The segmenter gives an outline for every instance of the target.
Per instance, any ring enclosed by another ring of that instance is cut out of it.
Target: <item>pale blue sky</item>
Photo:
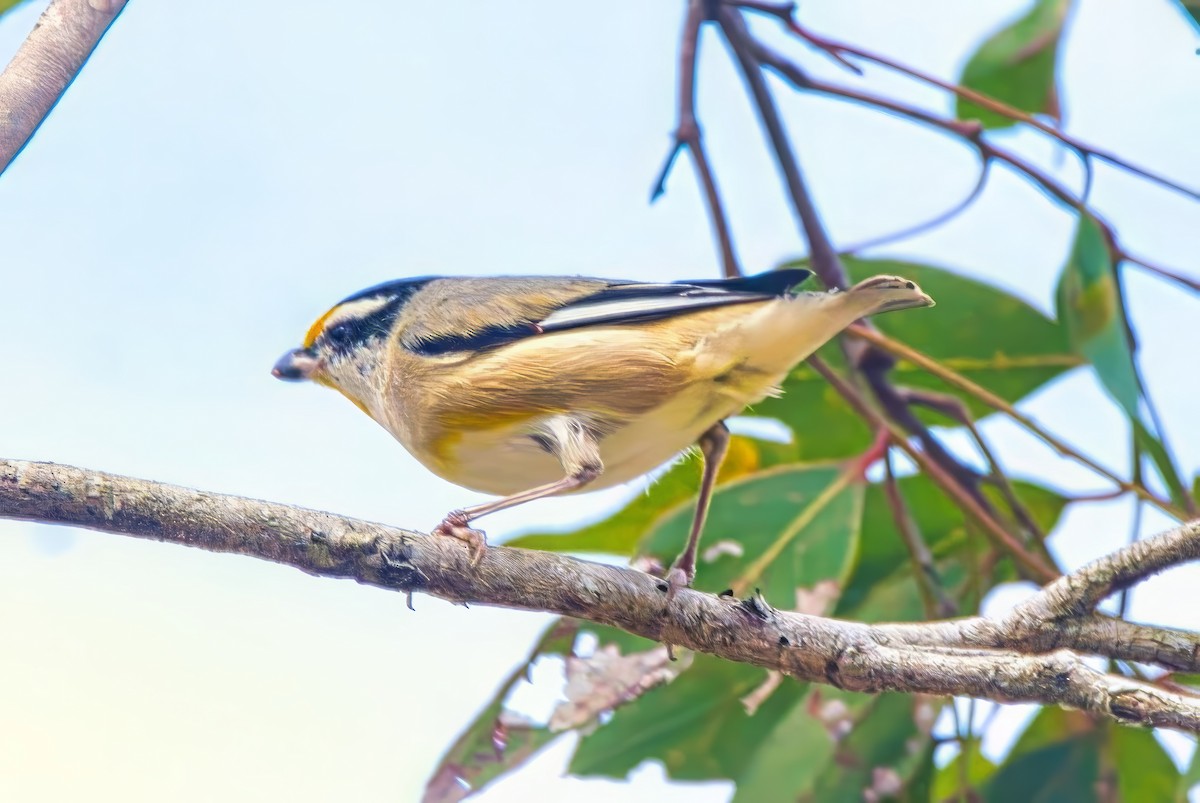
[[[9,333],[0,416],[3,456],[56,461],[294,503],[425,529],[474,497],[427,474],[379,428],[332,392],[274,382],[268,368],[324,308],[354,290],[389,278],[426,273],[564,273],[666,279],[717,274],[706,218],[686,163],[656,206],[645,203],[673,127],[675,50],[682,3],[358,3],[349,11],[324,3],[156,4],[134,0],[58,108],[0,183],[0,317]],[[452,606],[420,597],[413,615],[399,596],[256,562],[109,536],[0,522],[0,689],[0,797],[7,799],[413,799],[440,754],[546,623],[542,615]],[[1081,2],[1062,58],[1068,128],[1079,136],[1200,187],[1197,37],[1166,0]],[[781,101],[820,208],[839,244],[899,228],[949,206],[975,181],[971,151],[936,134],[859,108],[781,93]],[[891,248],[888,253],[953,266],[1007,288],[1047,311],[1070,236],[1070,218],[1018,178],[997,170],[987,195],[952,226]],[[710,35],[702,52],[700,114],[745,265],[763,269],[803,251],[760,134],[728,57]],[[979,39],[1023,5],[1009,0],[890,2],[805,2],[804,19],[813,29],[876,48],[945,76],[954,75]],[[1194,414],[1195,300],[1151,277],[1127,272],[1129,293],[1151,387],[1188,476],[1200,465],[1200,423]],[[1198,273],[1200,205],[1099,165],[1094,199],[1134,252]],[[1087,372],[1077,371],[1028,400],[1026,409],[1115,468],[1128,464],[1126,425]],[[1054,543],[1069,566],[1099,555],[1127,539],[1131,506],[1125,501],[1070,510]],[[486,521],[493,541],[532,526],[566,526],[594,517],[635,491],[629,488],[527,506]],[[599,801],[611,788],[560,778],[569,738],[482,799],[525,800],[570,793]],[[1081,490],[1105,485],[1040,448],[1003,421],[985,427],[1010,467]],[[1135,595],[1135,614],[1155,621],[1200,627],[1194,591],[1200,572],[1190,567],[1156,580]],[[631,792],[653,799],[724,800],[729,786],[664,790],[657,767],[640,771]],[[1024,134],[1005,141],[1075,184],[1081,175],[1071,156]],[[0,62],[12,54],[43,8],[37,1],[0,19]],[[948,109],[944,96],[870,70],[871,86]],[[849,82],[852,76],[788,43],[764,20],[760,30],[824,75]],[[1027,592],[1016,587],[996,594],[997,609]],[[1148,513],[1146,533],[1165,525]]]

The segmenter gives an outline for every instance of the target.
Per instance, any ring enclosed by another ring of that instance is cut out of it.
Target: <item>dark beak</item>
[[[285,353],[277,362],[271,372],[273,376],[279,379],[289,381],[301,381],[310,379],[318,364],[318,359],[310,349],[298,348]]]

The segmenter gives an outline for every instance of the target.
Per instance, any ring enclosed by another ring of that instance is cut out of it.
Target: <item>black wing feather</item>
[[[459,352],[476,352],[494,348],[544,333],[602,325],[633,324],[661,320],[707,308],[758,301],[785,296],[809,277],[812,272],[802,269],[785,269],[752,276],[718,280],[699,280],[668,283],[614,283],[600,291],[568,302],[539,321],[485,328],[472,334],[442,337],[413,344],[408,347],[421,355],[436,356]]]

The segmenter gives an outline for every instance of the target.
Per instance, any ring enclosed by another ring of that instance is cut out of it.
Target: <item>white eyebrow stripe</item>
[[[327,329],[332,326],[347,320],[367,318],[391,303],[391,299],[387,297],[372,297],[342,304],[337,309],[326,321],[323,328]]]

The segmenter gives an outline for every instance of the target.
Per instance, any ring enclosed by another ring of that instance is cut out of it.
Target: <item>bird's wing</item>
[[[423,339],[410,345],[413,350],[428,356],[484,350],[501,346],[527,337],[590,326],[636,324],[664,319],[708,308],[766,300],[786,295],[810,276],[810,271],[802,269],[786,269],[747,277],[719,280],[700,280],[669,283],[612,283],[597,291],[568,300],[538,319],[485,327],[469,333],[448,334]]]
[[[785,295],[809,276],[811,272],[801,269],[788,269],[749,277],[721,280],[703,280],[658,284],[629,283],[612,285],[596,293],[574,300],[555,310],[537,323],[543,332],[550,332],[596,325],[614,325],[659,320],[708,308],[764,300]]]

